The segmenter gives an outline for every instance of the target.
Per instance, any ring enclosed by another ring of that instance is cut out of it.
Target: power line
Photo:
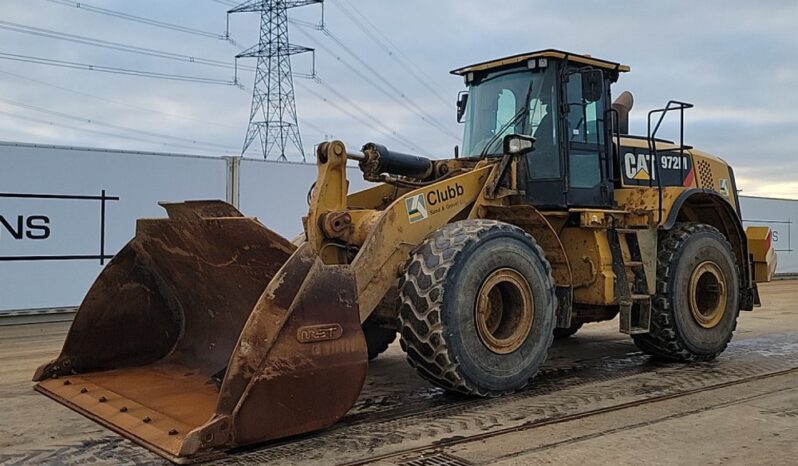
[[[451,131],[443,124],[437,121],[416,104],[404,93],[389,81],[378,71],[351,49],[347,46],[326,27],[321,31],[352,57],[381,81],[400,97],[406,101],[408,105],[414,108],[416,113],[424,116],[425,121],[436,126],[442,131],[459,140],[459,136]]]
[[[368,116],[368,112],[353,102],[326,82],[317,77],[315,81],[337,97],[338,100],[332,100],[302,84],[299,85],[307,92],[358,122],[385,136],[390,138],[411,150],[420,152],[425,155],[430,155],[421,149],[421,146],[403,136],[383,123]],[[340,100],[350,106],[354,111],[348,110],[337,103]]]
[[[0,102],[9,105],[55,116],[62,118],[74,120],[89,124],[106,127],[112,129],[134,133],[152,137],[172,140],[192,144],[209,147],[215,147],[220,149],[231,150],[231,147],[204,141],[184,138],[168,135],[111,124],[84,117],[52,110],[32,105],[22,103],[6,99],[0,98]]]
[[[243,156],[256,138],[260,141],[261,153],[264,159],[268,158],[273,149],[277,148],[279,160],[286,160],[286,146],[290,143],[298,150],[304,162],[305,158],[297,117],[291,62],[291,55],[314,51],[312,49],[290,43],[288,37],[288,9],[321,3],[324,0],[248,0],[227,11],[227,15],[238,13],[257,12],[260,16],[259,40],[257,44],[238,54],[236,58],[256,58],[257,64],[253,86],[253,95],[248,126],[241,152]]]
[[[341,10],[350,20],[354,24],[377,44],[388,55],[398,63],[412,76],[420,83],[437,97],[445,105],[450,105],[450,102],[441,94],[433,80],[417,65],[405,54],[376,26],[348,0],[339,0],[338,4]],[[347,6],[353,10],[362,20],[362,22],[355,17],[353,13],[348,10]],[[414,68],[419,71],[413,71]],[[364,21],[368,26],[364,25]]]
[[[382,133],[390,136],[402,143],[412,150],[421,152],[425,155],[430,155],[422,149],[420,145],[405,137],[386,125],[381,121],[374,118],[368,117],[372,124],[371,126],[377,126]],[[368,115],[369,113],[361,107],[356,104],[342,93],[338,91],[329,84],[317,77],[316,82],[333,94],[341,101],[345,102],[351,107],[364,115]]]
[[[61,40],[119,51],[155,57],[230,69],[235,69],[235,64],[218,60],[211,59],[165,51],[147,48],[71,34],[4,21],[0,21],[0,29],[21,33],[29,34],[52,39]],[[250,67],[241,66],[242,69],[248,69],[254,72],[254,68]]]
[[[401,135],[397,132],[378,121],[368,117],[369,113],[364,109],[345,97],[345,96],[317,76],[312,80],[325,87],[330,92],[339,97],[339,99],[347,103],[355,111],[350,111],[342,107],[332,100],[314,91],[300,82],[299,86],[313,96],[328,104],[337,110],[364,125],[392,139],[408,149],[420,152],[425,155],[429,155],[427,152],[422,150],[419,145]],[[332,133],[306,120],[299,118],[299,122],[303,125],[307,126],[323,134],[328,135]],[[243,92],[247,91],[240,87]]]
[[[322,134],[323,135],[328,135],[332,134],[332,133],[325,130],[317,125],[316,125],[312,123],[307,120],[300,118],[298,118],[299,123],[312,129]]]
[[[315,29],[320,30],[321,30],[323,26],[318,24],[307,21],[294,18],[292,18],[288,21],[290,22],[297,25]]]
[[[79,36],[12,23],[0,21],[0,24],[19,32],[26,32],[53,38],[75,41],[89,45],[100,46],[122,51],[173,59],[230,68],[231,64],[216,60],[212,60],[164,51],[132,46],[124,44]],[[408,103],[415,108],[410,108],[407,103],[401,101],[397,95],[407,100],[407,96],[380,75],[379,77],[396,93],[387,91],[372,80],[364,78],[369,83],[396,102],[419,116],[426,122],[456,138],[459,138],[413,103]],[[167,29],[177,29],[184,33],[186,28],[141,17],[137,17],[116,11],[96,7],[80,2],[73,2],[62,0],[47,0],[53,3],[66,5],[97,13],[106,14],[121,18],[158,26],[168,25]],[[140,76],[156,77],[147,72],[119,68],[101,67],[101,66],[24,56],[16,56],[21,61],[27,61],[71,68],[90,69],[96,71],[115,72]],[[400,135],[389,128],[378,130],[395,138],[413,150],[417,150],[418,145]],[[336,36],[332,38],[349,53],[365,65],[354,52],[343,44]],[[193,81],[198,78],[176,75],[170,75],[175,79],[188,79]],[[324,82],[324,86],[341,98],[345,97]],[[366,112],[347,99],[348,104],[362,113]],[[218,0],[213,0],[218,3],[231,6],[237,3]],[[205,36],[219,38],[218,35],[205,31]],[[318,29],[318,26],[296,20],[304,25]],[[231,83],[215,79],[216,83],[231,84]],[[240,66],[245,70],[255,70],[251,67]],[[12,54],[0,54],[0,58],[14,59],[3,56]],[[316,131],[328,133],[317,126]],[[168,78],[159,73],[157,77]],[[355,67],[347,63],[353,71]],[[208,78],[199,78],[204,82]],[[323,98],[328,103],[329,99]],[[331,35],[329,31],[324,32]]]
[[[39,64],[73,69],[77,69],[107,73],[151,78],[169,80],[209,84],[226,85],[236,85],[236,82],[211,78],[155,72],[90,64],[37,57],[26,55],[4,53],[0,52],[0,59]]]
[[[255,71],[254,67],[232,63],[172,52],[147,48],[71,34],[14,23],[4,21],[0,21],[0,28],[14,32],[30,34],[57,40],[62,40],[120,51],[162,58],[235,70]],[[294,73],[294,77],[311,78],[312,74],[302,73]],[[235,40],[230,37],[230,42],[235,44]]]
[[[12,77],[44,86],[75,94],[120,106],[144,112],[191,121],[208,125],[231,128],[239,128],[236,126],[217,122],[213,122],[184,115],[177,114],[159,111],[151,108],[143,107],[116,100],[110,99],[93,94],[62,86],[14,73],[4,70],[0,70],[0,74],[4,74]]]
[[[412,148],[414,148],[413,144],[409,144],[403,141],[389,132],[387,132],[375,125],[371,122],[362,118],[358,114],[344,108],[335,102],[305,86],[301,84],[300,85],[305,91],[328,104],[332,107],[356,121],[380,133],[397,141],[403,145]]]
[[[430,125],[459,140],[459,136],[452,132],[412,102],[399,90],[388,81],[378,72],[362,60],[359,56],[346,46],[326,28],[321,25],[317,25],[304,21],[289,19],[290,23],[322,31],[329,36],[365,67],[384,82],[394,93],[390,92],[358,70],[352,65],[322,43],[300,29],[301,32],[318,46],[332,55],[356,75],[403,107],[414,113]],[[357,105],[324,81],[317,77],[315,81],[337,96],[338,100],[345,102],[348,106],[353,108],[356,112],[351,112],[329,99],[303,85],[303,89],[359,122],[397,141],[412,150],[422,152],[419,145],[401,135],[373,118],[364,119],[361,115],[370,115],[367,111]],[[212,0],[218,3],[228,5],[234,4],[223,0]],[[396,94],[408,101],[404,103]]]
[[[311,35],[301,29],[298,29],[301,33],[318,47],[328,53],[345,67],[355,76],[362,80],[393,101],[410,112],[414,114],[425,122],[430,123],[437,129],[450,136],[456,136],[445,128],[430,121],[424,114],[420,114],[412,108],[404,101],[400,99],[397,95],[376,82],[370,78],[370,74],[365,74],[350,62],[347,61],[330,48],[324,45],[324,43],[316,39]]]
[[[119,106],[143,112],[200,123],[205,125],[235,129],[239,126],[205,120],[185,115],[165,112],[120,101],[73,89],[3,70],[0,70],[0,74],[4,74],[18,79],[82,96]],[[300,123],[324,135],[328,135],[332,133],[306,120],[299,118]],[[241,87],[242,92],[248,92]]]
[[[252,67],[159,50],[151,49],[70,34],[8,22],[0,21],[3,29],[32,34],[59,40],[64,40],[140,54],[228,68],[240,68],[244,70],[256,70]],[[183,81],[233,85],[235,82],[192,76],[179,75],[72,62],[16,54],[0,53],[0,59],[4,59],[38,64],[93,71]],[[47,0],[53,3],[74,7],[86,11],[96,13],[176,31],[220,39],[225,39],[233,45],[238,45],[234,39],[224,35],[164,22],[90,5],[83,2],[75,2],[60,0]],[[2,73],[42,85],[141,111],[173,117],[210,125],[233,128],[234,126],[199,119],[187,116],[163,112],[101,97],[96,95],[68,88],[6,71],[0,70]],[[325,135],[330,133],[322,128],[305,120],[300,120],[303,124]],[[295,77],[311,77],[301,73],[295,73]],[[118,136],[110,133],[92,131],[101,134]],[[38,120],[47,124],[56,123]],[[231,6],[236,3],[226,3]]]
[[[407,103],[402,105],[418,116],[424,121],[430,124],[440,131],[459,141],[460,136],[452,131],[444,124],[438,121],[415,103],[408,96],[389,81],[377,70],[346,45],[326,27],[321,29],[323,33],[345,51],[353,58],[364,68],[383,83],[391,91],[397,96]],[[383,89],[381,92],[391,94]]]
[[[306,126],[324,135],[329,135],[334,134],[317,125],[314,124],[308,120],[303,119],[298,117],[298,122],[305,126]],[[247,86],[243,86],[238,88],[243,92],[250,93],[244,88]],[[221,2],[223,0],[213,0]]]
[[[17,114],[0,110],[0,114],[14,118],[44,124],[50,126],[54,126],[82,132],[96,134],[133,141],[172,147],[177,147],[185,149],[198,150],[213,153],[218,155],[218,149],[202,148],[184,145],[133,137],[116,133],[112,133],[98,130],[83,128],[65,124]]]
[[[99,65],[62,61],[22,55],[6,54],[0,53],[0,59],[4,59],[77,69],[97,71],[109,73],[147,77],[172,80],[229,85],[235,84],[234,82],[191,76],[175,75],[122,68],[107,67]],[[231,37],[213,32],[133,15],[119,11],[99,7],[82,2],[62,0],[46,0],[54,3],[71,7],[85,11],[104,15],[174,31],[217,39],[225,39],[234,45],[238,45]],[[318,25],[298,20],[290,20],[306,27],[321,29]],[[228,6],[235,6],[239,3],[229,0],[212,0],[218,3]],[[414,150],[417,145],[405,139],[402,143]],[[407,99],[406,95],[391,85],[396,93]],[[345,48],[350,55],[360,59],[351,49]],[[446,130],[448,134],[458,139],[458,135]],[[387,134],[401,136],[392,130]],[[437,127],[443,126],[438,122],[431,123]],[[326,134],[321,128],[315,126],[316,130]],[[309,122],[303,121],[303,124],[313,127]],[[311,77],[306,75],[297,74],[298,77]],[[320,96],[325,101],[332,104],[328,99]],[[242,66],[242,70],[249,68]],[[354,10],[362,16],[361,12]]]
[[[79,2],[63,0],[47,0],[49,2],[77,8],[82,10],[105,15],[152,26],[184,33],[207,37],[216,39],[225,40],[225,35],[203,30],[160,21],[144,17],[133,15],[118,11],[91,5],[84,2]]]
[[[332,133],[314,124],[309,121],[304,119],[297,116],[298,122],[302,125],[310,128],[324,135],[331,135]],[[227,6],[231,6],[234,7],[239,5],[239,3],[233,0],[211,0],[217,3]],[[293,75],[295,77],[299,77],[313,79],[314,76],[308,75],[299,74],[294,72]],[[231,43],[236,44],[237,42],[228,34],[228,39]],[[292,21],[299,21],[297,20],[289,20]],[[244,90],[243,87],[239,89]]]

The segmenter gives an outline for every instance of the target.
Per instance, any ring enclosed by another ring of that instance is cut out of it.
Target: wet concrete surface
[[[431,464],[641,464],[795,464],[798,459],[798,370],[798,281],[779,281],[761,287],[765,306],[751,313],[742,313],[736,336],[728,350],[715,362],[690,365],[660,363],[640,353],[628,337],[617,332],[617,321],[585,326],[574,338],[556,342],[540,375],[523,392],[503,398],[486,400],[451,395],[424,382],[409,368],[397,343],[371,364],[365,388],[354,409],[337,425],[325,431],[230,453],[220,464],[320,464],[366,463],[422,465]],[[55,323],[0,328],[0,401],[4,420],[0,424],[0,464],[80,464],[142,464],[165,463],[162,459],[56,403],[33,392],[29,380],[36,366],[57,354],[69,325]]]

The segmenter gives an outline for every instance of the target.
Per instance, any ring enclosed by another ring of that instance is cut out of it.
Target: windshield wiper
[[[494,145],[501,136],[509,127],[513,125],[524,115],[528,112],[530,105],[531,94],[534,82],[534,80],[531,80],[527,91],[524,106],[504,125],[497,131],[484,147],[480,154],[480,158],[485,157],[492,145]]]

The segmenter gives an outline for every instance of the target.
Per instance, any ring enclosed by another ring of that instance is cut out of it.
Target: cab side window
[[[592,188],[601,183],[601,170],[599,152],[604,142],[603,120],[604,108],[604,98],[593,102],[586,101],[582,94],[582,76],[579,72],[569,75],[566,86],[567,112],[565,120],[566,124],[566,136],[570,147],[569,164],[569,185],[573,188]]]
[[[530,134],[536,138],[535,150],[527,156],[527,163],[530,170],[529,175],[531,180],[552,179],[561,178],[560,155],[557,142],[557,101],[556,88],[554,84],[554,73],[547,73],[540,91],[537,95],[532,96],[529,105],[529,118],[527,124]]]

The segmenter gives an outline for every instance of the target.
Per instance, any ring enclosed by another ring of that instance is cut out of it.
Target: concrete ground
[[[728,350],[715,362],[689,365],[657,362],[639,352],[629,338],[617,332],[617,322],[588,325],[574,337],[556,343],[543,370],[527,390],[511,396],[487,400],[452,396],[418,378],[408,366],[397,343],[372,363],[364,391],[352,411],[337,425],[325,431],[230,453],[218,463],[241,464],[375,464],[416,466],[490,464],[745,464],[798,464],[798,294],[798,281],[778,281],[761,287],[764,307],[741,315],[736,335]],[[158,457],[33,391],[30,377],[37,365],[57,355],[69,325],[62,323],[0,327],[0,464],[141,464],[164,463]]]

